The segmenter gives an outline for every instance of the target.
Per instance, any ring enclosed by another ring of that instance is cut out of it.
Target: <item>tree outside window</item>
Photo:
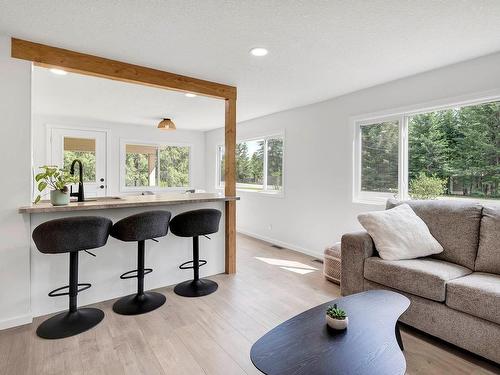
[[[420,178],[430,176],[444,181],[444,188],[441,195],[499,199],[500,195],[499,187],[500,177],[500,102],[489,103],[421,114],[409,117],[408,123],[409,137],[409,174],[410,186]]]
[[[464,106],[412,115],[400,114],[400,120],[359,125],[359,143],[360,147],[359,164],[358,197],[379,200],[391,195],[408,196],[418,199],[444,197],[463,197],[493,199],[500,199],[500,101]],[[406,146],[401,139],[408,139],[407,156],[404,151]],[[408,175],[402,175],[407,165]],[[404,181],[408,178],[407,187]]]
[[[168,146],[126,144],[125,149],[125,186],[130,187],[158,187],[162,188],[189,187],[190,149],[188,146]]]
[[[236,185],[239,190],[278,192],[283,189],[283,137],[270,137],[261,139],[237,142],[235,151],[236,167]],[[218,153],[219,187],[224,186],[224,146],[218,146]]]

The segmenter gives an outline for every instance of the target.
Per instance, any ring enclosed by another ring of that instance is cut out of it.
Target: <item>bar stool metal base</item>
[[[56,315],[48,319],[38,326],[36,333],[39,337],[46,339],[57,339],[64,338],[79,334],[92,328],[102,321],[104,317],[104,313],[102,310],[94,308],[80,308],[73,312],[68,311]]]
[[[137,315],[146,313],[154,310],[158,308],[163,305],[166,301],[166,297],[162,294],[154,292],[145,292],[142,294],[132,294],[121,298],[114,303],[113,308],[113,312],[123,315]]]
[[[187,297],[198,297],[208,295],[216,291],[218,287],[217,283],[211,280],[207,279],[200,279],[196,280],[189,280],[181,283],[175,286],[174,291],[177,295]]]

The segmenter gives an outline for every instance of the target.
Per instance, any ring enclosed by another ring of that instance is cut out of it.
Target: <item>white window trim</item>
[[[500,100],[500,89],[479,93],[419,104],[407,107],[403,107],[396,109],[352,117],[350,119],[351,127],[353,130],[353,182],[352,201],[355,203],[384,205],[387,199],[394,197],[393,193],[371,192],[361,192],[361,127],[387,121],[399,121],[398,171],[398,193],[395,198],[403,200],[409,199],[408,187],[408,119],[415,115],[466,106],[477,105]],[[461,199],[457,197],[453,199]]]
[[[354,155],[355,159],[354,164],[354,169],[353,194],[355,202],[360,203],[382,204],[388,199],[394,197],[393,193],[377,192],[361,191],[361,131],[364,126],[369,126],[384,122],[398,122],[399,133],[398,150],[398,199],[401,191],[401,187],[404,182],[402,163],[402,152],[404,152],[405,137],[403,131],[403,125],[405,121],[404,116],[392,115],[394,116],[389,116],[367,119],[369,120],[359,120],[355,122],[355,148]]]
[[[265,142],[265,149],[263,170],[265,171],[263,175],[263,190],[253,190],[241,188],[236,185],[236,189],[239,193],[250,194],[258,194],[273,197],[283,198],[285,193],[285,161],[286,143],[284,131],[275,133],[252,137],[246,138],[237,138],[236,144],[237,143],[261,140]],[[283,141],[282,168],[282,186],[281,190],[277,192],[273,190],[267,190],[267,140],[276,138],[281,138]],[[216,182],[215,182],[217,190],[223,190],[224,186],[221,183],[221,177],[220,166],[221,160],[219,150],[220,146],[225,149],[225,144],[218,144],[216,147]]]
[[[192,183],[192,144],[179,142],[153,142],[141,140],[120,138],[120,187],[119,191],[124,193],[129,192],[141,192],[145,191],[160,192],[177,192],[191,189]],[[155,146],[160,148],[166,146],[189,147],[189,170],[188,174],[189,178],[189,186],[183,187],[167,187],[153,186],[133,187],[125,185],[126,175],[126,169],[125,165],[126,155],[126,144],[151,146]]]

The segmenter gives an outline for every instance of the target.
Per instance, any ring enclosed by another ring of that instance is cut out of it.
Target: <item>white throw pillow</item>
[[[402,204],[389,210],[365,213],[358,215],[358,219],[361,224],[373,239],[376,248],[381,258],[387,260],[394,260],[413,259],[443,252],[443,248],[439,243],[431,234],[425,222],[419,217],[415,213],[408,204]]]

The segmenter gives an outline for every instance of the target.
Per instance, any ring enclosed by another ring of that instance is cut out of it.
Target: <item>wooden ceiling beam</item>
[[[32,61],[36,65],[48,68],[60,68],[68,71],[126,82],[146,85],[154,87],[192,93],[222,99],[236,99],[236,87],[167,72],[151,68],[131,64],[109,59],[50,46],[14,38],[11,39],[11,57]]]

